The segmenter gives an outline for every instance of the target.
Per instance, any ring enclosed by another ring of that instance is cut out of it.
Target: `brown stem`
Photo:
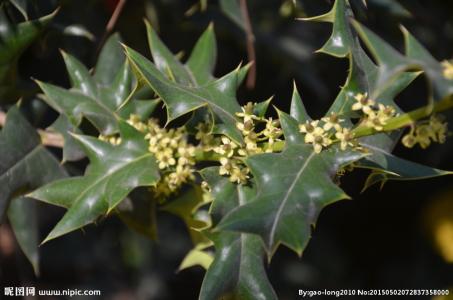
[[[6,122],[6,114],[2,111],[0,111],[0,127],[4,127],[4,125]]]
[[[127,0],[119,0],[118,4],[116,5],[115,9],[110,18],[106,26],[105,31],[102,37],[98,47],[98,52],[102,47],[102,46],[108,36],[113,30],[124,7]]]
[[[64,144],[64,139],[62,135],[58,133],[50,131],[39,129],[37,129],[37,131],[40,136],[43,145],[52,147],[63,148]],[[2,111],[0,111],[0,127],[4,127],[6,123],[6,113]]]
[[[246,38],[248,61],[252,63],[249,71],[247,76],[247,80],[246,84],[247,88],[252,89],[255,87],[256,79],[256,56],[254,44],[255,40],[249,15],[246,0],[240,0],[240,4],[241,12],[244,22]]]

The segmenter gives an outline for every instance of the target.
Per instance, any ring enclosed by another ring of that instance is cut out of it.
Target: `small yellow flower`
[[[244,121],[243,123],[239,122],[236,123],[236,127],[240,130],[243,135],[246,136],[253,132],[254,128],[254,124],[252,120],[247,120],[249,121]]]
[[[442,120],[439,116],[433,115],[432,114],[429,121],[429,125],[432,129],[434,133],[434,137],[433,140],[439,143],[444,143],[446,140],[446,138],[448,130],[448,125],[446,122],[442,122]]]
[[[241,184],[243,184],[247,182],[249,170],[248,168],[241,168],[237,167],[232,169],[231,175],[229,178],[229,179],[231,182],[235,182]]]
[[[430,125],[420,125],[422,126],[418,126],[415,130],[416,141],[419,143],[420,147],[424,149],[428,147],[431,143],[431,139],[435,140],[435,134],[431,127],[428,126]]]
[[[176,164],[176,161],[173,155],[173,151],[171,149],[167,148],[155,153],[156,158],[158,162],[158,165],[160,169],[164,169],[168,167]]]
[[[445,78],[449,80],[453,80],[453,64],[451,61],[445,60],[441,62],[442,70],[443,68],[442,72],[444,77]]]
[[[354,134],[347,128],[342,128],[340,131],[336,132],[335,137],[340,140],[340,149],[344,151],[347,147],[348,146],[354,147],[355,146],[354,139]]]
[[[219,146],[214,149],[215,152],[221,155],[223,155],[227,157],[232,157],[234,154],[234,150],[239,147],[238,146],[237,144],[228,138],[226,137],[222,137],[221,139],[222,145]]]
[[[220,163],[221,165],[219,169],[219,174],[222,175],[230,175],[233,168],[233,163],[232,165],[231,160],[225,157],[221,157],[220,159]]]
[[[244,123],[247,122],[251,121],[256,120],[260,119],[259,117],[253,114],[254,106],[255,106],[252,102],[248,102],[246,105],[241,107],[242,112],[237,112],[236,115],[237,116],[241,118],[242,118]]]
[[[315,153],[319,154],[322,150],[324,148],[329,146],[332,142],[332,140],[325,135],[324,133],[323,135],[319,135],[314,137],[313,141],[311,143],[313,146]]]
[[[135,114],[131,114],[129,117],[129,119],[127,121],[128,124],[132,126],[136,129],[141,132],[145,132],[148,128],[148,127],[145,123],[141,122],[141,117]]]
[[[364,121],[365,126],[375,129],[377,131],[382,131],[384,127],[385,123],[388,118],[381,114],[377,113],[373,111],[370,111]]]
[[[321,119],[324,123],[323,128],[325,131],[328,131],[333,128],[337,131],[340,131],[341,129],[341,125],[339,124],[345,120],[341,119],[340,119],[338,115],[334,112],[331,113],[331,114]]]
[[[413,134],[412,132],[407,134],[402,138],[402,143],[405,147],[410,148],[412,148],[417,142],[416,138]]]
[[[375,104],[374,100],[368,98],[368,97],[367,93],[364,94],[360,93],[358,95],[357,93],[354,97],[356,101],[352,106],[352,110],[361,110],[366,114],[370,113],[372,110],[372,106],[376,105]]]

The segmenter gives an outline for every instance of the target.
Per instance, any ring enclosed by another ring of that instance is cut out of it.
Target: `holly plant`
[[[329,22],[333,33],[318,52],[350,61],[345,83],[323,117],[313,120],[294,85],[289,113],[271,105],[271,100],[250,102],[241,107],[235,95],[251,65],[241,65],[218,79],[214,74],[217,52],[214,25],[210,23],[184,63],[166,47],[150,24],[146,24],[151,59],[122,43],[117,33],[107,40],[92,71],[77,59],[62,51],[71,85],[70,90],[36,79],[42,93],[39,97],[60,115],[49,129],[36,131],[27,121],[16,106],[10,108],[0,136],[0,180],[3,190],[0,196],[0,213],[10,220],[22,248],[37,270],[37,246],[108,217],[118,216],[128,225],[152,238],[157,237],[156,214],[166,210],[184,220],[194,246],[181,263],[181,269],[199,265],[207,269],[200,291],[199,299],[278,299],[266,275],[266,266],[281,246],[288,247],[300,256],[309,242],[313,225],[322,209],[332,203],[349,197],[341,188],[340,176],[356,169],[368,169],[370,173],[364,188],[394,180],[412,180],[447,175],[453,173],[409,161],[392,154],[395,145],[426,148],[433,143],[444,143],[448,134],[447,124],[441,113],[453,107],[453,63],[447,60],[439,62],[403,26],[404,54],[398,51],[355,19],[347,0],[336,0],[328,13],[298,22]],[[33,225],[36,220],[19,212],[31,213],[34,199],[66,208],[66,213],[42,241],[38,241]],[[426,79],[430,89],[426,105],[411,111],[403,111],[395,102],[395,97],[420,76]],[[70,176],[46,146],[53,145],[51,137],[61,139],[62,162],[77,161],[87,156],[89,163],[82,175]],[[138,189],[148,196],[137,200],[132,192]],[[144,89],[152,90],[151,97],[144,99],[140,96]],[[155,111],[163,107],[167,118],[159,118]],[[84,132],[84,125],[88,123],[93,130]]]

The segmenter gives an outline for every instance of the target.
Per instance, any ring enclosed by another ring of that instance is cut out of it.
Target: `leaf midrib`
[[[309,164],[312,159],[316,154],[313,150],[304,163],[299,171],[296,176],[280,204],[274,219],[269,235],[269,248],[273,247],[274,241],[275,232],[280,221],[280,217],[283,211],[284,207],[285,207],[290,195],[295,187],[302,174]]]
[[[30,157],[34,155],[35,155],[35,153],[42,149],[42,147],[41,145],[37,145],[37,146],[23,156],[17,161],[11,165],[1,174],[0,175],[0,180],[3,179],[3,176],[10,171],[16,168],[22,163]]]
[[[170,84],[163,81],[157,77],[153,76],[154,78],[162,84],[167,85],[171,85],[172,88],[188,93],[196,98],[198,98],[201,102],[205,102],[217,108],[225,113],[231,120],[236,121],[235,117],[229,112],[220,106],[209,100],[194,93],[188,89],[184,89],[176,84]],[[133,59],[133,63],[137,68],[141,74],[148,84],[152,87],[154,86],[148,79],[143,72],[141,66],[140,68],[134,60]],[[161,96],[159,92],[158,92],[154,89],[156,93],[160,96]],[[195,110],[197,108],[195,108],[191,110]],[[210,94],[209,90],[208,93]]]
[[[131,164],[139,161],[148,157],[152,156],[151,152],[146,154],[138,157],[128,162],[114,170],[114,171],[107,173],[96,180],[90,185],[76,198],[75,203],[81,201],[87,192],[92,189],[92,188],[106,179],[113,174],[118,172],[122,169]],[[110,203],[107,203],[107,204],[110,209]],[[104,199],[104,197],[101,198]]]

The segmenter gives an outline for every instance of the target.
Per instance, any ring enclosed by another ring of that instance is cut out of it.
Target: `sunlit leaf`
[[[47,237],[44,242],[63,235],[93,222],[99,217],[106,214],[116,207],[134,188],[145,186],[154,186],[160,178],[154,156],[148,150],[148,146],[142,134],[126,123],[120,121],[120,128],[122,143],[116,146],[110,144],[88,136],[74,136],[81,146],[90,160],[90,164],[84,176],[74,177],[53,182],[33,192],[30,196],[48,203],[68,208],[67,212]]]
[[[220,230],[235,230],[243,232],[248,232],[260,235],[269,254],[273,253],[281,242],[301,255],[310,237],[311,225],[315,223],[318,215],[322,208],[331,203],[349,197],[331,180],[339,168],[362,158],[363,154],[350,151],[341,151],[333,147],[318,154],[314,152],[312,146],[304,143],[302,135],[298,131],[297,121],[284,113],[280,112],[280,120],[285,135],[286,145],[284,150],[280,153],[269,153],[252,156],[245,160],[257,182],[257,195],[255,200],[234,209],[224,217],[219,226]]]
[[[213,232],[205,232],[213,240],[215,249],[215,257],[206,274],[201,289],[199,299],[278,299],[267,278],[263,263],[264,249],[259,237],[251,234],[229,232],[225,231]],[[247,203],[255,197],[256,193],[254,186],[244,186],[231,183],[228,179],[219,175],[217,167],[203,169],[202,174],[212,189],[213,202],[211,208],[211,215],[216,225],[222,217],[237,206]]]

